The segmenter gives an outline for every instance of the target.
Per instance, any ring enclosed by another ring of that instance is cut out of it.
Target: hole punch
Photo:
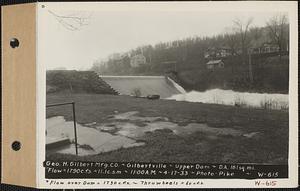
[[[18,39],[16,38],[12,38],[10,41],[10,45],[12,48],[16,48],[19,47],[19,43],[20,44]]]
[[[21,143],[18,141],[14,141],[12,144],[12,149],[15,151],[19,151],[21,148]]]

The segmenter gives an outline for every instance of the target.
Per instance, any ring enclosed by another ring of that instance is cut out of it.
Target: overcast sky
[[[222,11],[218,10],[216,11],[182,10],[178,11],[170,9],[145,11],[145,10],[121,10],[108,9],[104,11],[99,9],[91,10],[92,9],[78,11],[78,8],[74,9],[59,9],[51,6],[47,6],[39,12],[40,23],[39,24],[39,40],[40,38],[39,48],[41,56],[39,61],[46,65],[47,69],[61,68],[85,70],[90,68],[95,60],[105,58],[113,53],[120,52],[124,52],[141,45],[145,45],[149,44],[153,45],[159,42],[163,42],[196,36],[210,36],[222,33],[227,28],[232,26],[232,21],[237,18],[244,20],[250,17],[254,18],[252,26],[264,26],[269,19],[277,13],[275,12],[262,11],[256,12]],[[78,16],[82,18],[89,17],[87,25],[80,26],[68,19],[63,21],[69,22],[78,28],[78,30],[69,30],[54,14],[58,16]]]

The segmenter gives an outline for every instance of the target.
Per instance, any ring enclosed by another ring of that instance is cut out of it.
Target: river
[[[288,94],[279,94],[257,93],[241,92],[237,92],[230,90],[215,89],[211,89],[204,92],[192,91],[185,93],[174,95],[166,99],[181,101],[194,102],[209,103],[216,104],[231,105],[243,107],[250,107],[267,109],[278,110],[288,110],[289,105],[288,100]]]

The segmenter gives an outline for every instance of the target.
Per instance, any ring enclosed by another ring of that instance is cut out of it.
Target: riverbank
[[[78,124],[94,123],[101,124],[111,122],[112,116],[118,113],[124,113],[132,111],[137,111],[139,117],[156,117],[167,118],[169,122],[173,123],[179,126],[185,127],[191,124],[204,124],[212,128],[229,129],[242,132],[241,136],[236,136],[229,134],[216,134],[205,132],[195,132],[191,134],[183,136],[174,133],[168,129],[163,128],[148,132],[136,140],[147,143],[143,146],[128,148],[122,148],[117,150],[90,156],[78,156],[63,154],[48,154],[46,159],[55,160],[109,161],[170,162],[214,162],[218,163],[222,162],[235,163],[260,163],[287,164],[288,146],[288,112],[259,109],[210,104],[183,102],[179,102],[172,100],[150,100],[125,96],[93,94],[49,94],[47,97],[47,103],[58,103],[68,101],[76,101],[76,115]],[[47,109],[47,118],[55,116],[63,116],[68,121],[72,120],[72,111],[69,105],[60,107]],[[137,119],[132,121],[138,126],[142,126]]]

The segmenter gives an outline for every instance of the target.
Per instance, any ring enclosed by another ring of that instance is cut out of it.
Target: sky
[[[46,6],[39,11],[39,50],[39,62],[46,65],[46,69],[54,69],[61,68],[83,70],[89,69],[96,60],[104,59],[113,53],[125,52],[142,45],[154,45],[160,42],[164,42],[196,36],[205,37],[220,34],[224,32],[233,25],[233,20],[238,18],[245,21],[252,16],[253,22],[251,26],[264,26],[268,20],[278,12],[270,10],[258,11],[237,11],[225,9],[198,9],[192,8],[172,9],[167,6],[158,8],[147,9],[113,8],[101,9],[101,3],[93,6],[89,6],[89,9],[84,9],[77,7]],[[87,18],[81,27],[74,19],[66,18],[70,16],[72,17]],[[70,24],[77,28],[74,30],[70,30]]]

